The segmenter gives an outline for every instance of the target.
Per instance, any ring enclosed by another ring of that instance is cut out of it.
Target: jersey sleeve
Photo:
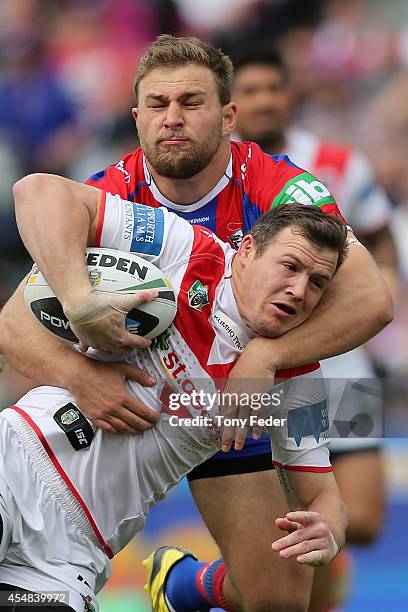
[[[272,443],[272,459],[277,466],[292,470],[318,472],[332,470],[328,448],[329,438],[329,420],[325,384],[320,368],[312,372],[294,377],[274,387],[274,396],[279,404],[274,411],[274,418],[280,420],[266,426]]]
[[[309,172],[301,171],[298,175],[288,180],[279,192],[272,199],[270,209],[279,205],[286,204],[301,204],[307,206],[313,205],[318,207],[327,214],[332,216],[336,216],[345,221],[341,214],[334,197],[326,186]]]
[[[193,242],[193,228],[188,222],[164,208],[155,208],[145,205],[124,200],[119,196],[104,192],[98,220],[98,226],[95,246],[117,249],[122,251],[135,253],[156,265],[163,271],[176,262],[186,258],[190,255]]]
[[[328,188],[312,174],[296,166],[287,155],[269,155],[261,151],[258,146],[253,148],[252,163],[247,165],[251,170],[250,181],[252,185],[250,189],[251,200],[259,203],[261,213],[267,212],[271,208],[286,204],[301,204],[306,206],[315,205],[328,215],[336,216],[346,223],[338,207],[335,199]]]
[[[343,182],[342,199],[347,201],[347,217],[350,224],[357,233],[363,236],[369,235],[381,229],[390,223],[392,212],[392,206],[383,188],[377,184],[373,169],[367,158],[361,152],[354,152],[350,159]]]
[[[130,174],[125,168],[124,161],[122,159],[117,163],[111,165],[89,177],[85,183],[111,193],[117,194],[124,199],[128,199],[130,191]]]

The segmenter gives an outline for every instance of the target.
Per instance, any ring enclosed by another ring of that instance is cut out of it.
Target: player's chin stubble
[[[194,142],[190,142],[190,146],[186,149],[179,149],[175,148],[169,151],[161,152],[156,147],[146,143],[141,144],[146,157],[150,164],[159,175],[169,178],[178,179],[189,179],[196,175],[209,165],[219,147],[221,139],[221,133],[213,134],[200,144]]]

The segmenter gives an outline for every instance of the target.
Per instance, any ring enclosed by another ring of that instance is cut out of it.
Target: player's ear
[[[223,107],[223,122],[222,131],[223,135],[229,135],[234,131],[236,124],[237,106],[234,102],[230,102]]]
[[[137,123],[138,113],[138,109],[137,107],[133,107],[131,111],[133,119],[134,119],[135,123]]]
[[[238,254],[237,255],[240,262],[243,266],[247,265],[254,257],[256,253],[256,244],[252,234],[248,234],[243,237],[242,241],[238,250]]]

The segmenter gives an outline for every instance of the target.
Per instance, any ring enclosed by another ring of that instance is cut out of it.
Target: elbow
[[[393,321],[394,315],[394,306],[391,294],[388,288],[384,282],[383,293],[383,297],[378,299],[378,316],[377,320],[381,330]]]
[[[39,173],[35,173],[26,176],[18,180],[13,186],[13,194],[16,206],[20,204],[24,199],[27,194],[33,195],[41,186],[46,175]]]
[[[13,193],[17,225],[23,242],[25,243],[25,227],[31,227],[33,216],[33,210],[42,202],[44,195],[47,175],[38,173],[25,176],[16,182],[13,187]]]

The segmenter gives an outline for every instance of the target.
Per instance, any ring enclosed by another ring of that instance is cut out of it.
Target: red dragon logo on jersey
[[[238,250],[243,238],[243,231],[241,223],[229,223],[227,226],[227,237],[234,249]]]

